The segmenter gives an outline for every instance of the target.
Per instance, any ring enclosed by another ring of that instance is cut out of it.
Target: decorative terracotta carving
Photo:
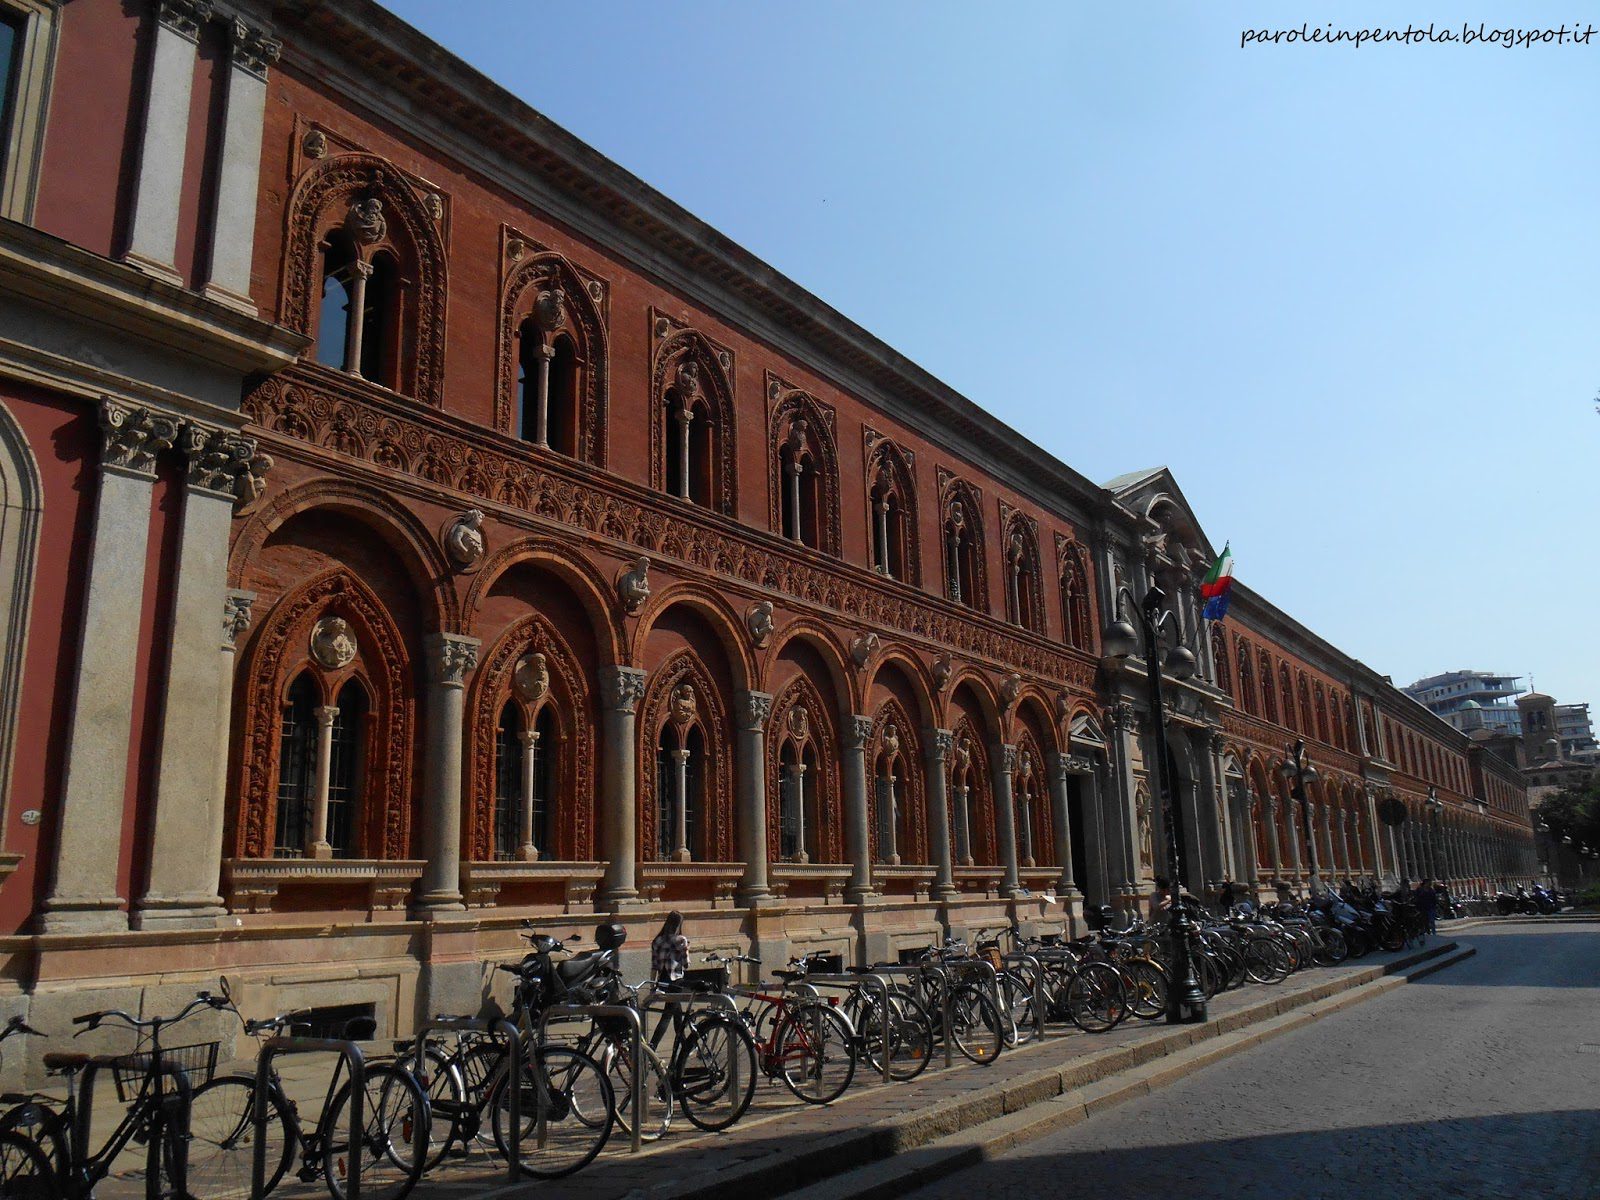
[[[750,607],[745,613],[745,623],[753,643],[758,648],[766,648],[774,632],[774,604],[770,601],[760,601]]]
[[[468,510],[457,517],[447,526],[443,540],[446,553],[457,569],[474,568],[481,564],[487,549],[482,528],[484,513],[478,508]]]
[[[353,629],[347,621],[337,615],[321,618],[312,628],[309,643],[311,656],[319,664],[329,670],[341,670],[356,659],[359,649]]]
[[[637,616],[642,610],[650,595],[650,587],[648,575],[650,563],[648,556],[640,556],[631,568],[618,576],[616,584],[619,598],[625,612],[631,616]]]
[[[698,708],[696,692],[692,683],[685,682],[673,689],[669,703],[669,709],[672,722],[682,730],[694,723],[698,716]]]
[[[523,701],[532,704],[543,698],[549,689],[550,677],[547,659],[544,653],[535,652],[518,661],[512,677],[512,688]]]
[[[858,669],[863,668],[866,664],[879,649],[880,642],[877,634],[873,632],[868,632],[857,636],[852,641],[850,649],[852,660]]]

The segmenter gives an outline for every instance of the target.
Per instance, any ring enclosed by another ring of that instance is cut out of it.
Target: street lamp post
[[[1303,739],[1297,739],[1288,752],[1289,756],[1280,767],[1281,774],[1291,784],[1291,798],[1299,802],[1302,818],[1302,830],[1310,866],[1309,890],[1311,898],[1315,898],[1321,886],[1315,837],[1311,818],[1309,801],[1305,786],[1309,782],[1315,782],[1320,776],[1315,766],[1311,764],[1306,754],[1306,745]]]
[[[1182,865],[1177,842],[1177,800],[1169,772],[1160,662],[1161,630],[1176,623],[1171,611],[1164,608],[1167,596],[1158,584],[1153,584],[1139,603],[1125,586],[1117,588],[1117,617],[1107,627],[1103,636],[1103,654],[1110,659],[1122,660],[1138,652],[1142,630],[1158,786],[1162,796],[1170,895],[1168,930],[1174,980],[1168,990],[1166,1019],[1168,1024],[1201,1023],[1208,1019],[1206,999],[1197,977],[1189,945],[1189,923],[1181,901]],[[1179,681],[1193,676],[1197,666],[1194,653],[1177,641],[1165,656],[1165,671]],[[1140,620],[1136,631],[1123,612],[1130,607]]]
[[[1425,806],[1429,814],[1428,832],[1430,865],[1435,879],[1442,879],[1439,855],[1439,844],[1438,829],[1439,815],[1444,806],[1437,793],[1437,788],[1433,785],[1429,785]]]

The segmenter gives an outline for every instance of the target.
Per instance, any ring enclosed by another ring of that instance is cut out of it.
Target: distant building
[[[1496,733],[1519,734],[1521,730],[1518,709],[1509,701],[1522,691],[1519,677],[1483,671],[1457,670],[1419,680],[1401,690],[1458,730],[1465,732],[1483,729]]]
[[[1556,730],[1563,755],[1567,757],[1589,757],[1594,755],[1598,748],[1590,715],[1588,703],[1556,704],[1555,709]]]

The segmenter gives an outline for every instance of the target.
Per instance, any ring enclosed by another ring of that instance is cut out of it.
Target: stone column
[[[1273,877],[1275,883],[1283,878],[1283,861],[1277,816],[1278,810],[1278,802],[1275,796],[1268,794],[1257,798],[1263,812],[1267,824],[1270,861]]]
[[[520,794],[519,832],[520,836],[519,857],[522,861],[533,862],[539,859],[539,851],[534,836],[533,827],[535,771],[540,734],[537,730],[521,730],[517,735],[522,748],[522,776]]]
[[[102,449],[72,710],[67,730],[67,757],[61,795],[54,881],[41,915],[40,928],[45,933],[126,929],[128,922],[118,890],[118,871],[129,759],[138,639],[129,635],[137,626],[144,599],[147,553],[157,455],[171,446],[180,428],[175,419],[108,400],[99,409]]]
[[[601,788],[600,801],[601,854],[607,865],[597,904],[614,908],[636,900],[637,818],[637,752],[635,728],[635,709],[644,692],[646,671],[624,666],[609,666],[600,669],[602,732]]]
[[[229,662],[226,679],[218,667],[217,615],[226,608],[229,537],[235,499],[234,472],[256,459],[254,440],[190,424],[183,429],[180,442],[188,459],[170,627],[167,633],[168,685],[163,705],[148,885],[132,921],[136,927],[214,925],[224,912],[218,889],[224,822],[224,792],[218,788],[217,764],[227,753],[228,723],[218,715],[227,712],[231,679],[232,639],[222,645]]]
[[[305,850],[307,857],[316,860],[332,860],[333,850],[328,835],[330,804],[330,772],[332,732],[339,710],[332,706],[319,706],[312,711],[317,723],[317,747],[315,765],[316,781],[311,829],[314,836],[310,845]]]
[[[419,888],[418,909],[437,912],[463,909],[460,876],[462,809],[462,749],[464,733],[464,679],[478,664],[479,639],[442,633],[427,636],[423,642],[428,661],[428,690],[425,702],[426,721],[423,762],[423,793],[424,801],[423,852],[427,861]]]
[[[672,751],[674,766],[674,790],[673,805],[676,843],[673,854],[675,861],[688,863],[693,858],[688,846],[687,821],[688,764],[690,752],[683,747]]]
[[[678,433],[677,440],[677,451],[680,475],[678,497],[686,501],[692,496],[689,475],[690,451],[690,426],[694,413],[685,402],[680,404],[676,417]]]
[[[1073,849],[1071,836],[1069,776],[1073,773],[1070,757],[1054,751],[1049,758],[1049,775],[1054,836],[1054,850],[1060,870],[1058,887],[1063,895],[1068,898],[1082,895],[1073,873]]]
[[[749,690],[739,692],[735,698],[737,750],[737,851],[744,860],[745,870],[740,886],[740,902],[753,907],[770,896],[768,877],[768,845],[765,746],[765,727],[770,718],[773,698],[770,694]]]
[[[268,71],[281,52],[281,43],[235,18],[230,27],[231,42],[224,126],[206,295],[254,315],[257,309],[250,295],[250,278],[259,201],[259,179]]]
[[[997,744],[991,747],[991,769],[997,839],[1001,863],[1005,871],[1001,893],[1005,897],[1015,896],[1020,891],[1012,782],[1017,762],[1017,748],[1008,744]]]
[[[1131,704],[1124,702],[1109,707],[1106,714],[1117,732],[1113,739],[1115,751],[1114,782],[1103,797],[1102,809],[1112,817],[1107,834],[1116,841],[1117,852],[1110,857],[1119,877],[1108,881],[1109,886],[1125,897],[1140,892],[1139,840],[1141,836],[1136,808],[1137,798],[1133,746],[1137,736],[1135,716]]]
[[[870,828],[870,806],[867,792],[868,784],[865,760],[865,748],[871,737],[873,725],[871,718],[857,714],[848,718],[844,731],[842,773],[846,831],[846,850],[852,865],[852,873],[846,897],[853,902],[863,902],[873,894]]]
[[[184,283],[175,265],[180,199],[182,192],[199,32],[212,15],[209,0],[156,0],[157,21],[146,100],[140,156],[134,188],[132,222],[126,261],[148,273],[180,286]]]
[[[542,341],[537,350],[535,405],[535,443],[542,448],[548,448],[548,427],[550,376],[551,363],[555,352],[547,339]]]
[[[927,803],[927,826],[936,869],[936,878],[933,885],[932,900],[947,901],[957,894],[953,882],[952,850],[948,806],[948,762],[953,750],[953,734],[949,730],[931,728],[925,729],[923,737]]]

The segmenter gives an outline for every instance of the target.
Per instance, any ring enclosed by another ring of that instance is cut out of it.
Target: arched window
[[[529,730],[521,704],[510,700],[503,706],[496,736],[495,787],[491,853],[499,861],[533,861],[551,854],[549,815],[557,753],[557,730],[553,706],[543,705]]]
[[[877,862],[897,866],[908,856],[915,857],[915,830],[913,825],[908,762],[902,750],[901,733],[892,720],[883,725],[874,762],[873,813],[873,829]]]
[[[1225,635],[1219,625],[1213,623],[1211,630],[1211,645],[1215,674],[1215,683],[1220,690],[1231,695],[1233,692],[1230,667]]]
[[[549,447],[557,453],[570,457],[577,457],[577,433],[579,425],[580,383],[580,367],[576,348],[571,337],[563,332],[555,335],[550,369],[547,420],[547,435]]]
[[[1064,639],[1068,645],[1085,650],[1092,649],[1088,581],[1083,549],[1076,541],[1062,542],[1058,539],[1058,548]]]
[[[983,543],[981,521],[975,493],[965,485],[956,485],[947,492],[943,525],[945,548],[947,597],[955,602],[980,611],[987,611],[987,592],[983,567]]]
[[[524,730],[520,705],[509,701],[503,707],[496,735],[496,759],[493,822],[493,855],[496,860],[514,859],[520,843],[520,816],[526,772],[522,734]]]
[[[316,360],[394,390],[400,390],[404,292],[399,264],[388,237],[382,201],[371,196],[351,202],[342,225],[328,232],[322,243],[322,289],[316,321],[317,337]]]
[[[603,281],[582,272],[564,256],[519,238],[525,254],[508,273],[502,294],[498,334],[499,356],[495,427],[532,445],[596,466],[606,466],[605,430],[608,406],[606,288]]]
[[[571,336],[562,331],[550,336],[542,329],[538,318],[530,317],[521,324],[518,336],[515,430],[520,439],[569,457],[578,457],[578,432],[580,427],[582,382],[580,362]]]
[[[673,385],[665,390],[662,402],[664,408],[666,491],[680,499],[702,506],[712,507],[718,448],[716,415],[702,383],[699,365],[692,359],[685,359],[679,366]]]
[[[1299,708],[1297,726],[1300,731],[1307,736],[1316,736],[1316,728],[1307,677],[1302,673],[1298,673],[1298,686]]]
[[[1324,743],[1332,743],[1334,739],[1330,734],[1327,714],[1325,697],[1322,685],[1317,683],[1314,690],[1314,700],[1317,735]]]
[[[809,438],[806,419],[802,416],[791,421],[788,435],[779,449],[781,535],[793,541],[814,549],[820,548],[821,492],[817,457]]]
[[[1262,715],[1268,722],[1278,723],[1279,717],[1270,655],[1266,651],[1262,651],[1259,656],[1259,676],[1261,685],[1262,707]]]
[[[1008,524],[1006,541],[1007,573],[1007,617],[1011,623],[1035,633],[1043,633],[1043,617],[1037,540],[1030,522],[1021,514],[1013,514]]]
[[[657,747],[657,844],[655,848],[656,861],[690,861],[704,858],[703,826],[704,737],[697,724],[681,732],[669,724],[662,728]]]
[[[1252,669],[1251,650],[1248,642],[1241,638],[1237,640],[1237,671],[1239,682],[1239,702],[1247,713],[1255,716],[1258,712],[1255,685],[1255,676]]]
[[[913,584],[920,583],[920,557],[916,540],[915,493],[910,454],[884,438],[873,447],[868,462],[868,518],[873,568],[880,574]]]
[[[387,251],[378,251],[372,255],[368,268],[361,308],[362,332],[360,343],[360,376],[397,391],[398,377],[397,365],[400,316],[400,283],[398,267],[394,256]]]
[[[779,852],[783,862],[808,863],[816,857],[813,853],[819,832],[815,796],[820,780],[815,754],[809,744],[799,745],[791,738],[786,738],[780,752]]]
[[[316,762],[318,743],[318,694],[315,682],[310,673],[303,673],[293,682],[283,709],[280,740],[279,776],[273,853],[275,857],[303,857],[309,848],[312,810],[317,785]]]
[[[1297,716],[1295,694],[1289,669],[1286,664],[1280,664],[1278,676],[1279,688],[1282,698],[1283,725],[1288,728],[1300,733],[1303,728]]]
[[[1031,868],[1050,855],[1051,849],[1042,836],[1049,814],[1040,763],[1030,744],[1019,751],[1013,780],[1018,860],[1020,867]]]

